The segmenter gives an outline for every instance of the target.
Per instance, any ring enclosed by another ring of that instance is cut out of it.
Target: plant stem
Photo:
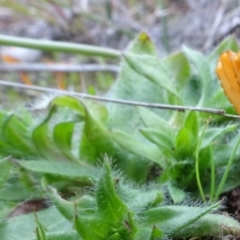
[[[239,137],[237,144],[236,144],[231,156],[229,160],[223,176],[220,183],[214,199],[216,202],[217,200],[218,199],[220,194],[221,194],[223,188],[229,173],[235,156],[237,150],[240,144],[240,139]]]
[[[210,195],[210,199],[212,200],[214,199],[215,187],[215,164],[213,159],[212,144],[211,146],[210,158],[211,172],[211,184]]]
[[[201,197],[204,202],[206,201],[205,194],[204,194],[201,182],[199,170],[199,153],[200,147],[202,140],[204,134],[208,125],[209,121],[209,119],[204,126],[203,130],[200,136],[199,140],[197,144],[195,156],[196,160],[195,159],[195,164],[196,178],[198,187],[200,194]]]
[[[44,40],[42,39],[40,40],[28,38],[24,38],[2,35],[0,33],[0,45],[4,45],[13,46],[23,47],[37,49],[44,51],[49,51],[53,52],[54,51],[70,53],[77,54],[81,54],[91,56],[97,56],[111,58],[118,58],[122,55],[120,51],[108,48],[93,46],[82,44],[72,43],[57,41]]]
[[[106,64],[102,65],[98,64],[75,64],[55,63],[51,64],[41,63],[30,63],[26,62],[28,63],[12,64],[3,63],[5,64],[0,64],[0,71],[3,72],[23,71],[28,72],[34,72],[32,71],[41,72],[116,72],[116,73],[120,71],[120,67],[116,65],[112,65]]]

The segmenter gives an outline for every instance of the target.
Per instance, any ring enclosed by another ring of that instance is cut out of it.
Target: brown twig
[[[10,82],[2,80],[0,80],[0,85],[5,86],[19,88],[44,92],[59,94],[63,94],[80,98],[83,98],[97,101],[108,102],[119,104],[129,105],[134,106],[140,106],[150,108],[154,108],[171,110],[182,111],[195,111],[214,114],[215,115],[219,115],[227,117],[236,118],[240,119],[240,116],[236,115],[227,114],[226,115],[225,110],[221,109],[205,108],[193,107],[189,106],[171,105],[166,104],[150,103],[134,101],[131,101],[119,99],[107,98],[108,97],[95,96],[83,93],[71,92],[68,91],[49,88],[36,86],[32,86],[19,83]]]

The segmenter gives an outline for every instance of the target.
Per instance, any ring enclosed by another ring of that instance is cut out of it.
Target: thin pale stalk
[[[202,141],[202,139],[203,137],[209,122],[209,119],[204,126],[203,130],[198,141],[195,154],[195,163],[196,179],[197,183],[200,194],[201,197],[204,202],[206,201],[205,195],[203,190],[200,177],[199,164],[199,152]]]
[[[101,71],[108,72],[106,71],[113,72],[119,72],[120,68],[118,66],[114,65],[109,65],[89,64],[65,64],[63,63],[57,64],[31,63],[22,63],[18,64],[0,64],[0,71],[5,72],[19,71],[32,72],[32,71],[37,72],[89,72],[97,72]]]
[[[29,48],[38,49],[38,50],[54,52],[62,52],[92,56],[97,56],[109,58],[118,58],[122,55],[120,51],[108,48],[93,46],[81,44],[64,42],[58,41],[53,41],[41,39],[37,40],[38,39],[25,38],[9,36],[0,34],[0,45],[15,46]]]
[[[211,182],[210,195],[210,199],[212,200],[214,199],[215,187],[215,165],[213,157],[212,146],[211,144],[210,162],[211,170]]]
[[[214,200],[217,201],[217,198],[218,200],[220,194],[221,194],[223,188],[226,181],[232,165],[236,152],[240,144],[240,139],[239,137],[237,144],[236,144],[231,156],[229,160],[223,176],[220,183],[215,196]]]

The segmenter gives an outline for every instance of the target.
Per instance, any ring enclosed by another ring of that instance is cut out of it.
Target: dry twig
[[[219,115],[232,118],[237,118],[239,120],[240,116],[236,115],[227,114],[226,115],[225,110],[221,109],[205,108],[194,107],[188,106],[172,105],[153,103],[140,102],[136,101],[131,101],[119,99],[107,98],[108,97],[95,96],[83,93],[71,92],[68,91],[49,88],[36,86],[32,86],[19,83],[10,82],[2,80],[0,80],[0,85],[5,86],[19,88],[38,91],[51,93],[68,95],[71,96],[93,100],[97,101],[108,102],[119,104],[129,105],[134,106],[140,106],[150,108],[154,108],[171,110],[182,111],[195,111],[214,114],[215,115]]]

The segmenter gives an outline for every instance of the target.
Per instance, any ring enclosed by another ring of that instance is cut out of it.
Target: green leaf
[[[2,142],[0,139],[0,154],[3,156],[8,157],[6,156],[19,157],[26,157],[26,154],[25,154],[21,151],[20,150],[15,148],[9,144],[4,140]]]
[[[216,47],[209,56],[210,66],[210,68],[215,70],[218,59],[220,55],[226,51],[231,50],[235,52],[237,52],[239,51],[238,42],[237,44],[237,40],[234,36],[230,36],[226,38],[220,43]]]
[[[139,227],[138,231],[134,237],[135,237],[134,240],[150,239],[152,234],[153,228],[152,226],[147,227],[143,226]]]
[[[211,144],[207,146],[206,147],[201,149],[199,153],[199,169],[202,173],[203,172],[209,167],[212,154],[212,146]]]
[[[238,52],[239,47],[236,40],[234,37],[230,36],[222,41],[214,50],[209,57],[209,64],[211,71],[213,82],[214,83],[213,90],[214,90],[211,99],[210,97],[206,103],[206,106],[213,106],[214,108],[218,108],[226,110],[226,112],[230,114],[235,112],[235,111],[233,107],[227,98],[227,97],[222,89],[221,85],[217,79],[216,69],[218,61],[220,55],[226,51],[233,50],[231,51]]]
[[[232,166],[226,182],[225,183],[222,190],[220,194],[228,192],[236,188],[240,185],[240,181],[239,177],[240,171],[240,167],[239,163],[234,163]],[[224,172],[226,168],[224,165],[223,167],[219,168],[218,169],[216,173],[216,188],[218,187],[222,179]],[[228,157],[228,161],[229,159],[230,154]]]
[[[97,167],[91,166],[86,164],[82,166],[78,164],[62,162],[50,161],[39,160],[37,161],[25,161],[21,160],[16,162],[22,167],[28,170],[44,174],[52,175],[69,179],[70,180],[75,180],[86,184],[90,184],[99,177],[99,171]]]
[[[189,106],[195,106],[198,104],[202,94],[202,89],[201,80],[198,74],[193,74],[187,82],[185,86],[180,90],[181,95],[183,99],[184,105]]]
[[[94,217],[89,218],[85,216],[82,215],[82,216],[75,215],[74,222],[74,226],[77,231],[81,237],[85,240],[99,240],[106,239],[108,230],[106,226],[104,226],[104,224],[103,219],[96,216]]]
[[[47,188],[49,197],[51,199],[55,206],[58,210],[64,217],[70,221],[72,221],[75,215],[77,214],[81,216],[85,216],[85,217],[90,219],[97,214],[97,204],[95,198],[91,196],[86,194],[73,202],[64,199],[58,194],[56,189],[52,187],[48,186]]]
[[[194,236],[198,236],[202,237],[207,236],[226,236],[226,237],[230,235],[235,236],[239,236],[240,230],[240,226],[238,221],[229,216],[220,214],[206,214],[206,215],[197,220],[196,224],[191,224],[185,228],[184,227],[182,231],[176,233],[176,237],[183,236],[191,236],[194,232]]]
[[[224,109],[225,110],[229,113],[230,113],[230,109],[233,113],[233,107],[229,100],[228,100],[226,95],[225,95],[223,90],[219,88],[219,91],[214,94],[207,102],[207,106],[214,106],[214,108]],[[218,117],[218,118],[222,116],[214,116],[215,118]]]
[[[0,223],[0,235],[2,239],[7,240],[31,240],[36,239],[35,234],[36,224],[34,220],[34,215],[35,214],[31,213],[30,214],[18,216],[7,220]],[[65,220],[61,215],[54,207],[44,210],[38,212],[38,218],[46,227],[47,225],[48,232],[63,233],[63,232],[72,231],[72,223]]]
[[[54,205],[58,210],[67,220],[71,221],[74,217],[75,212],[74,211],[74,203],[66,200],[59,196],[56,189],[52,187],[48,186],[47,189],[48,195],[53,203]]]
[[[106,220],[102,215],[98,213],[98,210],[95,198],[88,196],[85,195],[79,199],[78,200],[75,204],[76,208],[75,211],[75,218],[74,225],[76,229],[80,235],[85,240],[97,239],[101,240],[102,239],[106,239],[109,233],[110,226],[107,218]]]
[[[186,197],[186,193],[181,189],[174,186],[170,183],[168,185],[168,189],[170,196],[172,199],[174,203],[178,203],[182,202],[185,198]]]
[[[54,188],[48,187],[49,196],[58,210],[64,217],[70,221],[74,220],[74,226],[79,234],[84,240],[88,240],[95,239],[97,240],[106,239],[108,225],[106,225],[105,221],[97,212],[97,208],[95,199],[91,197],[86,195],[82,197],[74,202],[72,202],[65,200],[59,196]]]
[[[169,74],[172,79],[175,79],[175,81],[174,81],[176,89],[180,89],[183,88],[189,79],[191,74],[189,61],[183,53],[184,52],[179,52],[170,55],[163,59],[162,62],[163,66],[167,69]]]
[[[162,155],[158,148],[154,147],[156,146],[148,145],[148,146],[145,144],[140,142],[136,139],[131,136],[123,132],[117,131],[119,132],[113,132],[112,135],[113,139],[125,150],[136,155],[143,157],[148,160],[158,163],[160,166],[165,167],[166,163],[164,161],[162,157]],[[143,160],[142,162],[138,164],[144,164]],[[147,165],[146,163],[145,166]]]
[[[63,157],[61,153],[56,147],[52,139],[50,138],[49,133],[48,123],[54,113],[56,109],[54,107],[50,109],[45,119],[36,127],[35,128],[32,133],[32,140],[36,148],[42,157],[47,159],[50,160],[58,159],[62,159]]]
[[[146,138],[158,146],[160,151],[161,151],[164,153],[166,152],[172,155],[173,155],[174,141],[174,136],[171,136],[164,131],[159,131],[152,129],[147,128],[144,128],[140,129],[140,131]]]
[[[176,90],[175,86],[172,83],[167,71],[157,57],[154,57],[146,55],[140,55],[129,53],[124,53],[124,58],[129,65],[135,72],[144,77],[155,84],[156,84],[161,87],[161,88],[174,95],[178,101],[176,102],[180,104],[180,99],[179,95]]]
[[[238,125],[237,124],[233,124],[231,125],[230,125],[222,127],[212,127],[207,129],[203,137],[201,148],[204,148],[208,146],[217,138],[226,133],[231,132],[237,129]]]
[[[134,213],[129,211],[128,210],[127,217],[127,223],[131,232],[129,234],[131,238],[132,236],[132,239],[135,235],[138,229],[137,222],[137,221],[134,217]]]
[[[152,102],[163,102],[164,97],[163,94],[163,90],[158,86],[139,74],[131,68],[124,58],[121,62],[121,69],[119,73],[118,77],[116,81],[112,86],[107,94],[107,96],[112,98],[129,100],[133,101]],[[137,109],[131,106],[110,103],[107,105],[109,114],[109,120],[108,125],[112,130],[112,128],[127,132],[131,131],[134,134],[139,134],[138,130],[138,126],[141,124],[141,120],[137,111]],[[156,55],[153,44],[150,39],[146,34],[141,34],[136,38],[138,39],[133,41],[125,52],[128,53],[143,54],[151,56],[155,56]],[[163,111],[156,110],[156,112],[160,112],[163,113]],[[168,112],[164,111],[164,114],[168,114]]]
[[[50,103],[49,106],[50,109],[54,108],[54,106],[61,107],[67,107],[73,110],[74,110],[79,113],[81,117],[84,117],[85,115],[85,110],[83,106],[79,100],[79,99],[69,96],[65,96],[63,95],[55,97]]]
[[[60,123],[54,126],[53,134],[53,138],[56,145],[62,153],[68,159],[74,160],[76,162],[80,161],[72,154],[71,150],[72,136],[74,131],[75,123],[73,122],[60,122]]]
[[[47,240],[46,234],[46,230],[44,226],[42,224],[37,217],[36,213],[35,215],[35,221],[37,224],[36,232],[37,240]]]
[[[194,111],[190,111],[185,121],[184,126],[188,131],[192,130],[192,134],[193,136],[191,137],[195,137],[195,141],[197,141],[198,137],[198,128],[199,130],[198,116],[196,112]]]
[[[123,181],[118,182],[119,186],[117,189],[117,193],[122,200],[123,198],[126,203],[129,209],[133,214],[139,210],[140,209],[148,209],[159,205],[163,202],[164,198],[165,197],[163,192],[166,190],[161,189],[161,186],[153,184],[149,185],[148,186],[144,185],[141,187],[132,186],[129,182],[124,182],[124,179]],[[134,215],[133,215],[127,217],[134,217]],[[135,218],[131,220],[131,221],[135,220]]]
[[[215,164],[217,167],[226,166],[232,153],[234,149],[234,147],[236,143],[229,142],[228,144],[217,144],[213,145],[214,149],[214,160]],[[235,161],[238,161],[239,157],[237,156],[235,156]]]
[[[225,235],[231,234],[235,235],[240,232],[240,227],[236,220],[229,217],[218,214],[209,214],[209,212],[215,209],[220,205],[218,203],[208,207],[198,207],[176,206],[164,206],[153,209],[148,210],[143,213],[142,219],[142,225],[154,225],[163,231],[164,235],[168,235],[170,237],[189,237],[194,235],[197,236],[218,236],[223,233]],[[210,225],[205,229],[203,228],[207,226],[208,223]],[[227,233],[227,229],[231,231]]]
[[[11,162],[10,164],[9,158],[2,158],[4,159],[0,159],[0,167],[1,171],[0,178],[0,190],[1,190],[8,179],[9,177],[11,166]]]
[[[35,191],[33,193],[32,189],[27,189],[21,181],[17,178],[14,179],[10,178],[8,182],[4,185],[0,192],[0,200],[3,202],[10,203],[14,203],[13,205],[14,207],[16,203],[25,201],[25,200],[30,198],[30,196],[35,199],[42,198],[42,192],[36,185],[34,188]]]
[[[161,240],[163,237],[164,236],[162,231],[160,230],[155,226],[153,226],[150,238],[148,239],[151,240],[156,240],[160,238]]]
[[[179,159],[185,159],[193,156],[196,146],[198,139],[198,118],[196,112],[192,111],[188,114],[188,115],[185,121],[184,125],[180,130],[177,135],[175,142],[176,154],[176,158]]]
[[[97,161],[96,154],[97,154],[96,151],[95,147],[85,135],[83,131],[81,134],[80,148],[79,153],[79,158],[81,159],[85,159],[83,160],[88,161],[93,164]]]
[[[127,213],[127,207],[119,197],[116,192],[115,187],[116,189],[116,182],[114,185],[114,181],[111,175],[111,170],[107,157],[105,157],[105,159],[101,176],[96,186],[96,198],[99,212],[103,214],[104,218],[106,218],[110,223],[115,224],[122,220],[123,218]]]
[[[122,239],[118,233],[115,233],[106,240],[122,240]]]
[[[148,128],[152,128],[161,132],[164,132],[171,137],[175,135],[175,132],[173,128],[169,123],[170,122],[166,120],[152,111],[147,109],[148,108],[141,107],[137,107],[138,112],[140,115],[141,119],[146,127]]]
[[[74,128],[74,122],[62,122],[56,125],[55,125],[53,134],[56,144],[59,148],[67,151],[71,148],[71,144],[72,136]]]
[[[76,231],[70,230],[66,232],[50,233],[48,233],[46,234],[47,238],[47,240],[83,240],[77,233]]]
[[[96,163],[104,154],[108,154],[110,156],[114,156],[116,152],[114,144],[110,134],[108,130],[102,122],[94,116],[91,110],[85,106],[85,116],[86,114],[82,138],[81,140],[80,151],[80,158],[85,159],[90,162],[92,163]],[[89,146],[88,150],[85,146]]]
[[[30,141],[30,137],[28,140],[27,135],[27,127],[23,121],[19,119],[14,115],[9,115],[2,126],[2,133],[5,138],[6,138],[8,143],[15,148],[19,149],[20,151],[24,152],[25,155],[29,155],[33,153],[32,149],[33,147]]]
[[[214,81],[213,81],[209,65],[209,63],[206,57],[201,53],[186,47],[183,48],[185,49],[183,49],[188,58],[193,64],[193,65],[197,71],[198,76],[199,75],[201,82],[202,89],[201,96],[198,103],[198,106],[204,106],[208,98],[213,95],[215,88],[214,90],[213,85]]]
[[[99,159],[101,159],[104,154],[108,155],[112,158],[116,159],[115,166],[123,171],[132,179],[136,181],[141,181],[146,178],[149,162],[144,162],[142,157],[140,158],[129,154],[124,151],[116,142],[113,135],[103,123],[92,113],[92,109],[86,108],[86,114],[85,123],[83,129],[83,133],[81,137],[80,154],[81,159],[83,159],[94,164],[95,163],[99,163]]]

